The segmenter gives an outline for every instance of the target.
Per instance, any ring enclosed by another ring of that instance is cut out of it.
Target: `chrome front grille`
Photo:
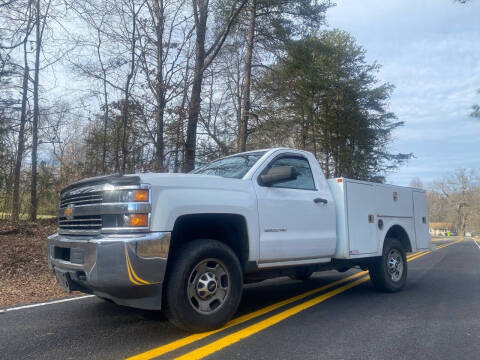
[[[75,216],[71,219],[64,217],[59,217],[59,232],[64,234],[71,233],[80,233],[78,234],[87,233],[97,233],[101,231],[102,225],[102,215],[86,215],[84,216]]]
[[[85,205],[89,205],[98,204],[102,203],[103,197],[103,192],[99,191],[92,191],[90,192],[86,192],[82,193],[72,194],[71,195],[67,194],[61,198],[60,203],[60,208],[64,208],[70,205],[78,206]]]
[[[58,232],[63,235],[76,236],[94,235],[112,233],[145,232],[150,231],[151,196],[149,184],[141,184],[138,177],[127,177],[109,176],[102,178],[96,178],[79,182],[71,185],[62,191],[58,211]],[[134,226],[129,223],[130,214],[148,214],[148,226]],[[134,201],[133,194],[138,189],[148,190],[148,198],[144,201]]]

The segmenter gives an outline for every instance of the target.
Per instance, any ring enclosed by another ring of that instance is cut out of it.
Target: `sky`
[[[348,31],[367,52],[366,57],[368,62],[376,61],[383,66],[378,75],[379,80],[395,85],[389,107],[405,125],[393,133],[394,141],[390,149],[392,152],[413,153],[415,157],[397,171],[386,178],[388,183],[407,186],[416,175],[426,187],[446,174],[460,168],[480,168],[480,121],[470,117],[472,104],[480,103],[480,9],[480,1],[474,0],[470,3],[464,4],[448,0],[336,0],[337,6],[327,12],[327,28],[336,28]]]

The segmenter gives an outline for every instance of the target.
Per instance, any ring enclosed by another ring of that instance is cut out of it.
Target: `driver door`
[[[320,258],[332,256],[335,250],[335,217],[333,201],[325,179],[319,188],[318,184],[319,180],[314,178],[311,165],[305,156],[298,154],[285,154],[273,159],[264,169],[261,173],[266,173],[270,168],[280,166],[290,166],[294,167],[298,175],[296,179],[276,183],[269,186],[262,185],[261,181],[254,181],[257,196],[260,231],[260,263],[286,262]]]

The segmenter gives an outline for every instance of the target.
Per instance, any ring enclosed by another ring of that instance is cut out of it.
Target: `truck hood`
[[[197,189],[206,188],[213,189],[214,188],[221,189],[242,190],[248,188],[250,182],[246,180],[209,175],[174,173],[145,173],[133,175],[140,177],[140,182],[149,184],[153,187],[185,188],[199,188]]]
[[[135,185],[140,183],[140,177],[135,174],[128,176],[122,176],[118,174],[114,174],[112,175],[100,176],[96,177],[88,178],[78,181],[69,185],[61,190],[61,194],[74,190],[78,188],[82,188],[91,186],[107,184],[118,185]]]
[[[62,190],[61,194],[80,188],[90,186],[106,184],[119,185],[136,185],[142,183],[149,184],[153,187],[162,188],[179,188],[202,189],[223,189],[243,191],[248,189],[250,182],[246,180],[230,178],[226,178],[210,175],[187,174],[179,173],[143,173],[141,174],[131,174],[122,176],[117,174],[84,179],[68,186]]]

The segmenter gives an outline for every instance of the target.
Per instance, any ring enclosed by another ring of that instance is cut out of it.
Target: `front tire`
[[[190,332],[198,332],[216,329],[220,327],[233,317],[241,299],[243,287],[243,276],[239,260],[233,251],[221,241],[200,239],[188,242],[180,250],[170,267],[165,288],[165,314],[171,323],[180,328]]]
[[[393,238],[385,239],[385,243],[382,256],[369,267],[370,278],[374,286],[379,290],[387,292],[396,292],[405,288],[408,268],[405,250],[401,242]]]

